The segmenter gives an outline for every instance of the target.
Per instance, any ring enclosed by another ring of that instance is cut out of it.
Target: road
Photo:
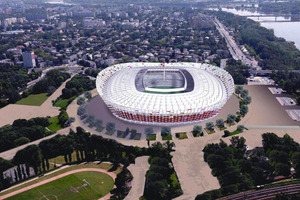
[[[39,78],[27,83],[27,88],[31,87],[32,86],[41,80],[44,79],[47,73],[52,70],[65,68],[69,68],[71,70],[79,69],[83,67],[78,65],[77,65],[73,63],[68,64],[59,66],[57,66],[51,67],[44,70],[42,72],[41,76]]]
[[[255,69],[257,70],[261,70],[261,67],[258,66],[258,62],[254,59],[250,59],[244,54],[236,43],[235,41],[226,29],[226,28],[219,20],[215,18],[214,22],[218,31],[220,32],[221,36],[225,38],[226,41],[230,52],[232,56],[235,60],[240,60],[246,65],[250,66]]]

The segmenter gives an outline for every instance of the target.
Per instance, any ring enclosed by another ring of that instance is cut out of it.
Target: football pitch
[[[67,200],[80,199],[84,200],[93,199],[98,199],[104,196],[110,192],[113,188],[114,184],[114,180],[108,175],[100,172],[90,171],[85,172],[80,172],[69,175],[58,179],[37,187],[16,195],[6,199],[11,200],[57,200]]]

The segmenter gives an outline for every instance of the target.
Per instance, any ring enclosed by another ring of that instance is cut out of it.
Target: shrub
[[[241,120],[240,116],[236,116],[235,120],[237,123]]]
[[[224,132],[224,137],[226,137],[230,136],[230,131],[226,130]]]

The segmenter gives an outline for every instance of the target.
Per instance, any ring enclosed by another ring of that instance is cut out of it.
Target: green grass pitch
[[[89,171],[91,172],[80,172],[66,176],[24,192],[11,197],[6,199],[9,200],[55,200],[70,200],[77,199],[88,200],[99,199],[107,194],[113,189],[114,183],[113,179],[109,175],[99,172]]]

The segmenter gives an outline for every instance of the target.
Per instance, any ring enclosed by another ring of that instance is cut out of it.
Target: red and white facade
[[[168,126],[201,122],[209,119],[217,115],[220,110],[232,94],[234,89],[234,84],[233,79],[228,72],[218,67],[206,64],[198,63],[124,63],[108,67],[98,74],[96,82],[97,91],[108,107],[116,117],[129,122],[144,124],[160,125],[164,125]],[[193,78],[194,87],[192,91],[180,93],[150,93],[138,91],[135,84],[135,78],[141,69],[158,69],[167,70],[182,69],[187,70]]]

